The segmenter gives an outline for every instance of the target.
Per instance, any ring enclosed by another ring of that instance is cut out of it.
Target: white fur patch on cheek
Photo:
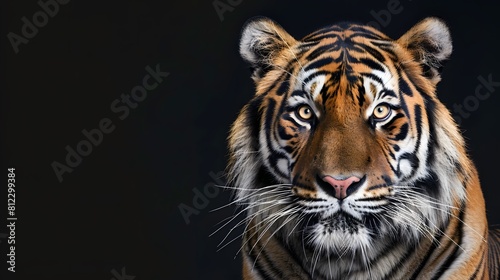
[[[413,168],[410,161],[406,159],[403,159],[399,161],[399,171],[401,172],[401,176],[403,177],[408,176],[412,173]]]
[[[289,160],[284,158],[282,158],[277,161],[277,166],[280,171],[284,174],[289,174]]]
[[[311,124],[308,122],[303,121],[298,118],[295,113],[291,113],[293,114],[290,114],[290,117],[296,121],[299,125],[303,126],[308,130],[312,129],[311,128]]]

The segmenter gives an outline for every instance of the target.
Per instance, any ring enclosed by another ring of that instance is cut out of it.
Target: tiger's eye
[[[299,108],[297,112],[299,117],[304,120],[308,120],[312,118],[313,114],[312,110],[309,106],[305,105]]]
[[[377,120],[384,120],[390,115],[391,111],[391,110],[387,104],[381,104],[376,107],[375,108],[373,112],[373,117]]]

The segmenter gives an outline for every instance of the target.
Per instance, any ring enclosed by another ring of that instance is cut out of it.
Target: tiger
[[[242,30],[239,46],[240,55],[250,67],[256,93],[239,113],[229,131],[227,172],[228,186],[234,190],[234,203],[239,205],[244,216],[239,224],[244,226],[241,246],[243,279],[500,279],[500,232],[489,228],[477,170],[468,153],[460,129],[443,103],[437,97],[436,89],[445,62],[449,60],[453,48],[449,28],[441,18],[429,17],[420,21],[395,40],[370,25],[342,22],[321,28],[298,40],[269,18],[257,17],[247,21]]]

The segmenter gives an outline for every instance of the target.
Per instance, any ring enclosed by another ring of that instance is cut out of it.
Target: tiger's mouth
[[[371,236],[379,234],[381,230],[380,216],[378,219],[376,215],[364,215],[360,218],[354,216],[343,210],[338,210],[340,211],[327,216],[318,216],[308,225],[321,230],[319,231],[315,230],[315,232],[324,235],[346,234],[346,236],[357,236],[367,234]]]

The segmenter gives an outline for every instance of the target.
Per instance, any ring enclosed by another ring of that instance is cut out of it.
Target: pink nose
[[[321,179],[329,184],[334,187],[335,191],[335,196],[336,198],[341,200],[348,196],[347,194],[347,190],[352,184],[360,181],[359,177],[352,176],[348,178],[341,180],[335,179],[334,177],[330,176],[325,176]]]

